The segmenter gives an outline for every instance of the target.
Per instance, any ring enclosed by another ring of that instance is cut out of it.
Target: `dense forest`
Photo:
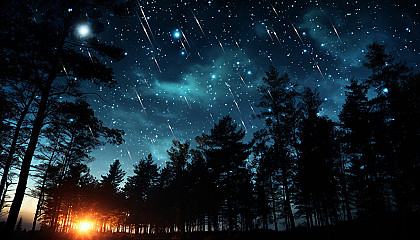
[[[82,90],[82,80],[109,87],[116,86],[113,70],[106,65],[106,61],[120,61],[124,56],[122,49],[101,43],[95,38],[84,41],[83,52],[78,51],[80,40],[71,35],[72,24],[82,13],[90,12],[91,21],[99,23],[104,8],[122,17],[126,15],[127,6],[112,5],[106,0],[100,8],[80,2],[80,8],[69,11],[59,4],[45,15],[37,17],[45,21],[35,22],[25,16],[35,13],[23,6],[18,15],[2,10],[1,24],[6,24],[13,20],[14,30],[1,30],[0,41],[4,44],[0,56],[7,65],[1,65],[0,114],[0,161],[2,170],[0,208],[9,210],[7,222],[1,226],[5,239],[11,239],[25,193],[38,200],[32,231],[41,220],[41,231],[64,232],[87,229],[99,232],[120,232],[134,234],[187,233],[209,231],[246,232],[256,230],[295,230],[298,226],[310,228],[334,225],[359,219],[379,219],[391,216],[398,221],[404,222],[420,214],[420,157],[418,146],[420,135],[420,75],[405,63],[397,62],[382,44],[375,42],[368,46],[363,66],[372,72],[367,79],[351,79],[346,89],[346,98],[337,122],[320,113],[323,102],[316,90],[300,86],[286,74],[281,74],[271,65],[258,86],[260,97],[255,116],[262,124],[249,141],[245,141],[245,131],[228,115],[216,122],[211,130],[195,138],[195,143],[176,139],[167,153],[169,161],[160,168],[151,154],[141,159],[133,166],[134,174],[127,177],[117,159],[110,165],[108,173],[97,179],[91,175],[87,164],[92,160],[90,153],[103,144],[120,144],[124,142],[122,130],[110,128],[97,118],[87,100],[89,93]],[[11,205],[7,202],[12,184],[17,184]],[[36,187],[28,191],[28,178],[34,178]],[[44,34],[58,28],[57,34]],[[56,9],[66,9],[66,15]],[[53,24],[47,19],[56,19]]]

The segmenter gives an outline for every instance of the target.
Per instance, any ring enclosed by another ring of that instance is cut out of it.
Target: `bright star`
[[[88,25],[86,24],[82,24],[77,27],[77,32],[79,35],[79,36],[83,38],[89,36],[91,32],[91,31]]]
[[[212,79],[215,79],[216,77],[215,73],[214,75],[213,73],[211,76]]]
[[[178,39],[181,37],[181,34],[179,30],[177,28],[173,33],[173,38]]]
[[[388,93],[389,89],[388,91],[388,88],[383,88],[383,90],[382,90],[384,93]]]

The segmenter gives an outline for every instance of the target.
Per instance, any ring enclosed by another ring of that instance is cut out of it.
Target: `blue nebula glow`
[[[177,28],[173,33],[172,35],[174,39],[179,39],[181,36],[181,34],[179,30]]]

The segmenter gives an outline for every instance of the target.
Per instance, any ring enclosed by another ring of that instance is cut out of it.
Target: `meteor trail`
[[[135,90],[137,97],[139,101],[146,116],[147,116],[147,114],[145,108],[143,104],[140,96],[137,91],[138,90]]]
[[[337,30],[330,19],[329,18],[330,24],[331,24],[336,35],[340,41],[342,43],[343,43],[339,35]]]
[[[245,131],[246,132],[248,132],[247,128],[244,122],[240,116],[240,119],[242,123],[243,127],[244,125]]]
[[[215,122],[215,121],[212,114],[210,112],[210,117],[212,118],[213,122],[214,124]]]
[[[129,150],[127,150],[127,152],[131,160],[133,161],[131,154]]]
[[[229,84],[225,82],[226,86],[227,85],[230,92],[233,98],[233,100],[240,114],[241,114],[241,112],[237,102],[234,96]]]
[[[256,114],[255,112],[254,109],[250,103],[249,104],[251,109],[254,114],[255,116]]]
[[[246,88],[246,84],[242,76],[238,73],[239,76],[241,80],[245,86]]]
[[[218,41],[220,46],[224,53],[225,53],[224,47],[223,46],[219,39],[216,37],[217,42]]]
[[[172,128],[169,122],[169,119],[168,121],[168,125],[171,132],[174,138],[175,138],[175,136]]]
[[[184,98],[189,108],[189,109],[193,109],[192,108],[185,95],[184,94]]]
[[[318,63],[314,60],[315,64],[323,79],[325,79],[324,75],[321,70]]]
[[[161,69],[158,63],[156,58],[154,56],[153,58],[158,68],[160,73],[162,73]]]
[[[152,37],[154,41],[154,37],[153,32],[148,21],[146,16],[143,10],[143,7],[141,6],[139,1],[137,1],[138,4],[141,12],[147,25],[150,32],[152,36]]]
[[[196,22],[204,36],[206,36],[206,34],[205,34],[203,29],[198,19],[191,8],[190,6],[190,9]]]
[[[291,24],[295,32],[299,38],[302,43],[303,43],[303,41],[298,31],[292,22],[290,21]]]
[[[139,15],[136,13],[137,16],[141,24],[142,28],[146,35],[148,39],[150,44],[151,44],[152,48],[155,49],[155,48],[151,39],[147,31],[147,30],[142,22],[142,21]]]
[[[89,124],[88,125],[89,130],[91,133],[93,138],[95,138],[92,130]]]

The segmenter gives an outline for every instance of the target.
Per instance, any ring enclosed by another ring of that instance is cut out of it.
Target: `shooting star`
[[[140,96],[137,91],[138,90],[135,90],[137,97],[139,101],[144,112],[147,118],[147,114],[145,108],[143,104]]]
[[[290,21],[291,24],[295,32],[299,38],[302,43],[303,43],[303,41],[298,31],[292,22]]]
[[[239,76],[241,80],[245,87],[247,87],[247,86],[242,76],[238,73]]]
[[[154,57],[153,56],[154,61],[158,68],[160,73],[162,73],[161,69],[158,63],[156,58]]]
[[[136,13],[137,16],[141,24],[142,28],[146,35],[148,39],[150,44],[151,44],[152,48],[155,49],[155,48],[151,39],[147,31],[147,30],[144,25],[139,15]]]
[[[196,22],[204,36],[206,36],[206,34],[205,34],[201,25],[198,19],[191,8],[190,6],[190,9],[193,15]]]
[[[225,53],[224,47],[223,46],[219,39],[218,39],[216,35],[215,37],[219,44],[224,53]]]
[[[137,1],[138,4],[141,12],[146,23],[146,25],[147,25],[150,32],[152,36],[152,37],[154,41],[154,37],[153,32],[151,28],[147,18],[143,10],[143,7],[141,6],[139,1]]]
[[[244,125],[245,131],[246,132],[248,132],[247,128],[244,122],[240,116],[240,119],[242,123],[243,127]]]
[[[91,128],[89,124],[88,125],[89,130],[92,135],[93,138],[95,138],[95,137]]]
[[[131,160],[133,161],[131,154],[129,150],[127,150],[127,152]]]
[[[210,112],[210,116],[213,121],[214,124],[215,122],[215,121],[212,114]]]
[[[184,98],[189,108],[189,109],[193,109],[192,108],[185,95],[184,94]]]
[[[336,28],[332,22],[331,19],[329,19],[330,23],[331,24],[336,35],[340,41],[342,43],[343,43]]]
[[[173,130],[169,122],[169,119],[168,121],[168,125],[171,132],[174,138],[175,138]]]
[[[256,114],[255,112],[254,109],[250,103],[249,104],[249,105],[251,109],[254,114],[255,116]]]

